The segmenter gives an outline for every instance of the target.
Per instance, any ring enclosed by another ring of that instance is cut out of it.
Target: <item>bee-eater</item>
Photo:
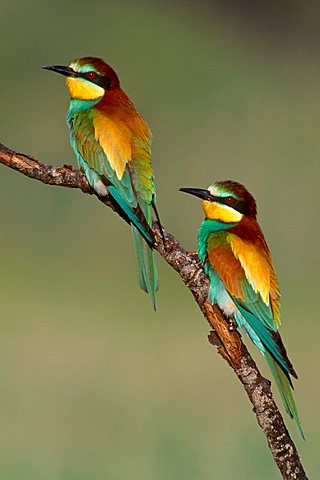
[[[295,420],[302,435],[303,433],[292,391],[293,387],[290,376],[298,377],[288,357],[278,330],[280,323],[280,295],[278,282],[268,246],[257,220],[257,209],[255,200],[245,187],[239,183],[230,180],[214,183],[206,189],[190,188],[181,188],[180,190],[201,198],[205,217],[198,231],[198,254],[210,281],[210,287],[208,298],[211,304],[217,304],[227,318],[233,318],[238,328],[247,334],[265,357],[277,384],[287,412]]]
[[[114,207],[131,226],[138,269],[138,279],[140,287],[150,295],[155,310],[155,297],[158,286],[158,275],[153,255],[154,237],[152,231],[153,209],[159,220],[155,205],[155,187],[151,161],[151,133],[148,126],[136,109],[132,102],[121,88],[118,76],[114,70],[100,58],[84,57],[74,61],[68,66],[55,65],[42,67],[66,76],[66,82],[71,99],[67,119],[70,135],[71,144],[77,159],[79,167],[84,170],[87,180],[101,200],[108,194]]]

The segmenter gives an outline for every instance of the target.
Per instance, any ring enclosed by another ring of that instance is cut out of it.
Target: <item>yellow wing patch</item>
[[[71,99],[90,100],[94,100],[104,96],[105,90],[101,87],[92,83],[86,81],[80,78],[67,77],[66,82]]]
[[[221,204],[211,202],[206,200],[202,202],[203,209],[205,213],[207,219],[221,221],[225,223],[236,223],[240,222],[242,218],[242,214],[231,207]]]
[[[132,134],[129,128],[123,123],[119,121],[115,121],[98,110],[94,110],[94,118],[95,138],[100,144],[109,161],[111,166],[116,173],[118,179],[121,180],[128,162],[130,162],[132,155],[132,150],[131,146],[132,142]]]
[[[239,259],[241,265],[245,272],[247,279],[255,292],[259,292],[264,303],[268,306],[270,302],[271,270],[271,260],[269,256],[267,256],[265,252],[260,250],[254,245],[252,243],[246,242],[237,236],[230,233],[228,236],[228,240],[231,246],[233,253],[237,259]],[[275,273],[273,280],[274,282]]]

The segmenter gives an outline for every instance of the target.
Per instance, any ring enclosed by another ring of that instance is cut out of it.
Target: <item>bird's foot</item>
[[[234,331],[236,330],[236,326],[235,322],[233,318],[229,318],[228,321],[228,328],[230,332]]]

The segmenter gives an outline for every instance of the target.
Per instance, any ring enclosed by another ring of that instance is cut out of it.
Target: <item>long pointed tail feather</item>
[[[156,266],[153,254],[153,250],[147,245],[144,239],[134,225],[131,226],[133,240],[137,263],[138,280],[141,288],[150,295],[154,310],[156,310],[156,301],[155,297],[158,289],[158,275]]]
[[[139,205],[133,210],[132,208],[113,185],[108,185],[108,191],[117,209],[126,222],[130,224],[132,233],[137,264],[137,270],[139,286],[150,295],[154,310],[156,310],[156,302],[155,298],[158,287],[158,277],[157,270],[153,254],[154,238],[152,230],[149,224],[152,222],[152,213],[147,210],[144,212]],[[144,214],[149,213],[147,218]]]
[[[286,410],[290,417],[294,419],[298,428],[303,439],[305,439],[297,408],[289,380],[287,376],[268,352],[265,352],[265,357],[266,359],[272,374],[276,382],[278,388],[281,395],[284,406]]]

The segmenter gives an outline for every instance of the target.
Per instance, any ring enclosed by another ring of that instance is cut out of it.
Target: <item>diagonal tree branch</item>
[[[306,480],[307,476],[302,465],[296,448],[289,434],[271,393],[270,382],[262,376],[236,330],[232,329],[217,306],[212,306],[207,299],[209,283],[199,262],[197,254],[187,252],[176,238],[165,231],[166,249],[163,245],[158,226],[155,222],[153,226],[156,242],[155,248],[168,264],[175,269],[193,295],[196,302],[212,329],[208,337],[211,344],[217,346],[220,354],[229,364],[243,385],[251,403],[258,422],[266,437],[274,459],[282,475],[285,480]],[[79,170],[75,170],[70,166],[56,167],[45,164],[27,155],[15,152],[0,143],[0,163],[25,175],[46,184],[80,189],[83,193],[94,194],[93,189],[89,186],[84,174]],[[106,197],[103,202],[112,208],[111,204]]]

